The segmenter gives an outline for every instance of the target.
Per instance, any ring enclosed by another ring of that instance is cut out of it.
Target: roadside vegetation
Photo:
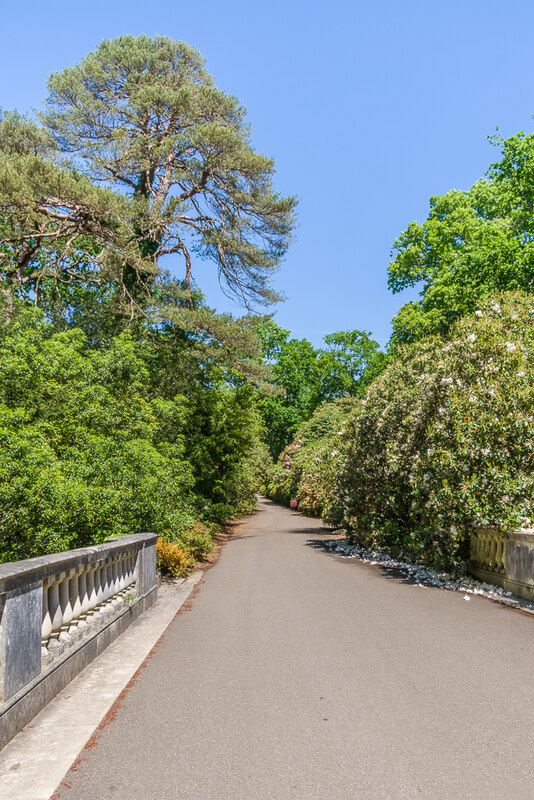
[[[408,286],[421,286],[421,300],[404,305],[393,320],[393,334],[380,368],[363,393],[351,391],[352,399],[320,406],[310,420],[318,422],[311,437],[306,426],[299,428],[265,482],[268,495],[307,514],[322,516],[326,523],[344,531],[351,544],[382,549],[394,556],[455,572],[468,555],[469,533],[473,526],[492,526],[505,534],[517,527],[531,527],[534,516],[534,397],[532,393],[534,354],[534,284],[532,196],[534,183],[534,136],[520,134],[497,143],[503,156],[471,190],[431,198],[429,218],[421,225],[414,222],[396,241],[389,270],[390,286],[396,292]]]
[[[291,241],[295,199],[278,195],[273,186],[274,163],[251,148],[244,110],[234,98],[218,91],[197,50],[165,37],[125,36],[102,44],[79,64],[50,77],[45,111],[36,120],[8,110],[0,115],[0,560],[14,560],[87,545],[130,532],[152,530],[160,535],[159,564],[173,574],[181,574],[211,550],[213,532],[230,517],[252,511],[267,453],[257,397],[271,389],[251,309],[277,300],[269,281]],[[194,275],[200,261],[215,268],[226,291],[241,300],[246,315],[240,320],[207,308]]]
[[[495,142],[501,157],[471,189],[431,198],[427,221],[411,223],[394,244],[388,275],[392,292],[420,286],[420,300],[404,305],[394,318],[392,338],[383,352],[368,330],[331,332],[319,349],[278,326],[266,311],[279,299],[269,283],[291,243],[297,201],[275,192],[273,161],[252,149],[244,107],[217,88],[197,50],[165,37],[125,36],[103,43],[77,65],[50,76],[44,112],[34,119],[12,111],[0,112],[0,561],[14,560],[87,545],[143,529],[157,532],[159,566],[171,575],[182,575],[211,551],[214,533],[230,518],[253,512],[260,487],[276,500],[340,528],[355,545],[380,548],[439,569],[455,569],[466,556],[470,527],[490,524],[505,533],[534,519],[534,332],[534,136],[522,134]],[[224,290],[242,303],[243,317],[217,313],[206,305],[196,275],[200,264],[216,270]]]

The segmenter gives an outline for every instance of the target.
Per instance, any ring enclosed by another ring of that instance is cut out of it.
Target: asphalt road
[[[431,800],[531,800],[534,796],[534,619],[477,597],[410,585],[377,567],[325,553],[318,544],[329,536],[318,523],[262,500],[259,513],[247,520],[226,546],[218,563],[207,572],[190,607],[179,613],[125,695],[55,794],[62,800],[353,800],[424,798]]]

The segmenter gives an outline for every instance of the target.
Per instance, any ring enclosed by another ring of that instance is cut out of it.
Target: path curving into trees
[[[329,536],[320,524],[262,499],[258,513],[241,523],[216,564],[208,571],[193,602],[177,616],[121,701],[54,796],[63,800],[91,800],[98,797],[143,800],[374,800],[416,798],[451,800],[531,797],[534,784],[532,694],[534,654],[533,619],[479,598],[411,585],[377,567],[325,553],[320,544]]]

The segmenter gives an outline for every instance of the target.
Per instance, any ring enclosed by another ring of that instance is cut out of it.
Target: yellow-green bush
[[[157,563],[159,568],[164,575],[169,575],[173,577],[182,577],[187,575],[194,562],[194,558],[176,543],[159,537],[156,545],[157,557]]]

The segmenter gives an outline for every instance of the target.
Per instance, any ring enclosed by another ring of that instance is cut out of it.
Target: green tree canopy
[[[269,303],[278,298],[269,287],[270,277],[281,261],[290,240],[295,199],[282,197],[273,190],[274,161],[253,151],[243,108],[236,100],[216,88],[200,54],[189,45],[161,36],[124,36],[104,42],[78,65],[51,76],[48,83],[50,93],[42,120],[60,150],[73,156],[75,163],[93,181],[99,182],[130,198],[132,214],[132,238],[142,259],[157,265],[162,256],[180,256],[183,261],[185,289],[191,288],[194,254],[215,262],[224,288],[248,306],[251,302]],[[139,283],[150,282],[151,273],[130,267],[123,278],[133,293]]]
[[[272,455],[276,457],[289,442],[300,425],[309,419],[320,404],[347,395],[360,396],[369,382],[385,367],[386,357],[379,349],[378,343],[372,340],[368,332],[358,330],[337,332],[324,337],[328,349],[314,348],[309,341],[289,338],[289,332],[269,319],[258,326],[258,334],[263,345],[265,359],[271,366],[275,384],[282,390],[282,394],[265,398],[261,402],[262,413],[267,433],[267,439]]]
[[[106,281],[116,276],[116,266],[120,261],[134,257],[129,244],[129,210],[127,201],[108,189],[94,186],[87,177],[62,163],[50,137],[37,125],[15,112],[0,112],[0,274],[4,296],[16,294],[38,304],[51,286],[102,287]]]
[[[475,309],[478,301],[498,291],[511,290],[534,291],[534,220],[533,215],[534,135],[519,134],[506,140],[498,140],[504,157],[490,168],[487,178],[477,181],[469,191],[453,190],[444,195],[430,198],[430,214],[423,224],[412,222],[396,241],[393,250],[394,258],[389,267],[389,285],[394,293],[410,287],[421,286],[421,300],[404,305],[393,320],[393,343],[416,341],[427,335],[446,335],[455,320]]]

